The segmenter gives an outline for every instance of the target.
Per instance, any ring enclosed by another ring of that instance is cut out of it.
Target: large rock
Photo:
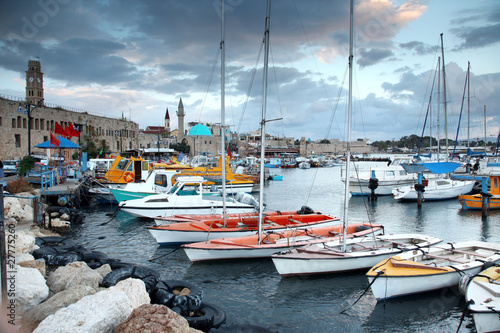
[[[129,278],[124,280],[120,281],[116,284],[115,288],[122,291],[126,294],[130,301],[132,308],[134,309],[144,304],[150,304],[150,297],[146,290],[145,284],[142,280]]]
[[[100,274],[103,278],[112,271],[112,270],[109,264],[105,264],[93,270]]]
[[[4,197],[4,210],[5,218],[13,218],[19,221],[33,221],[33,210],[31,204],[32,199],[26,199],[14,197]]]
[[[56,293],[76,285],[87,285],[97,290],[103,278],[99,273],[93,270],[84,262],[74,262],[65,266],[61,266],[51,273],[47,280],[47,284],[52,291]]]
[[[15,296],[9,299],[10,304],[14,302],[17,315],[21,315],[26,311],[44,301],[49,296],[49,289],[42,274],[36,268],[27,268],[15,265],[13,270],[8,267],[7,280],[7,290],[8,294],[14,294]]]
[[[189,327],[187,320],[164,305],[152,304],[145,304],[133,310],[133,311],[126,320],[119,324],[114,333],[134,333],[139,332],[164,333],[191,332],[200,332]]]
[[[31,331],[36,328],[37,325],[47,317],[55,313],[60,309],[77,302],[85,296],[94,294],[98,291],[89,286],[82,285],[67,289],[55,294],[50,298],[25,312],[23,319],[23,331]]]
[[[31,259],[20,261],[19,260],[19,265],[22,267],[33,268],[37,269],[42,275],[44,277],[46,277],[46,268],[45,261],[46,260],[42,259],[35,260],[32,255],[27,254],[23,254],[20,258],[24,258],[24,256],[27,256],[27,258],[31,257]],[[18,257],[16,257],[17,261]]]
[[[113,332],[117,325],[128,317],[133,309],[131,300],[127,293],[120,289],[120,286],[115,286],[92,295],[83,297],[81,300],[62,309],[44,319],[34,331],[37,333],[64,333],[69,332],[102,333]],[[142,287],[133,286],[133,290],[141,294],[144,302],[149,301],[149,296],[142,281],[137,280],[134,283]],[[134,295],[134,298],[139,299],[141,296]],[[130,286],[128,282],[122,286]]]

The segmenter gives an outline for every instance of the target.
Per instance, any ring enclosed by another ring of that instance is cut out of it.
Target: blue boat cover
[[[409,173],[416,173],[420,172],[429,171],[435,174],[450,173],[456,170],[461,164],[456,162],[427,162],[425,163],[420,163],[402,164],[402,167]]]

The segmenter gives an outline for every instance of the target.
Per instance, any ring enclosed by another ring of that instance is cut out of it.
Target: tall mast
[[[443,75],[443,88],[444,108],[444,114],[445,120],[444,118],[445,125],[444,123],[445,133],[446,153],[447,159],[448,157],[448,144],[447,123],[447,104],[446,87],[446,83],[445,62],[444,54],[443,39],[443,33],[440,34],[441,40],[441,50],[443,63],[442,67]]]
[[[468,61],[467,74],[467,85],[468,93],[467,91],[468,99],[468,117],[467,136],[467,148],[470,148],[470,61]]]
[[[346,245],[348,217],[349,197],[350,167],[351,145],[351,134],[352,112],[352,77],[353,55],[353,35],[354,31],[353,26],[353,0],[350,0],[350,29],[349,52],[349,56],[348,60],[349,72],[348,97],[348,116],[347,139],[347,150],[346,169],[346,173],[344,205],[343,233],[343,246],[341,250],[346,251]]]
[[[441,83],[440,76],[441,78],[440,71],[440,62],[441,58],[439,56],[438,59],[438,94],[437,113],[437,117],[436,121],[437,127],[437,158],[439,162],[440,154],[440,127],[440,106],[441,96],[440,89],[441,85],[439,84]]]
[[[265,142],[265,128],[266,118],[267,96],[268,63],[269,45],[270,24],[270,20],[271,0],[268,0],[267,3],[266,15],[265,30],[265,36],[264,40],[265,44],[264,65],[263,76],[263,100],[262,104],[261,129],[261,145],[260,168],[260,180],[259,203],[259,212],[258,235],[258,243],[261,244],[262,232],[262,216],[264,200],[264,192],[263,188],[264,186]]]
[[[223,205],[223,209],[224,227],[227,227],[226,210],[226,165],[225,142],[225,31],[224,16],[225,12],[224,7],[224,0],[221,0],[221,40],[220,44],[221,56],[221,143],[222,147],[221,152],[221,170],[222,174],[221,177],[222,185]]]

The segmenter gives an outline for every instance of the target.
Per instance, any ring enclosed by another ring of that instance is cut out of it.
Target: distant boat
[[[281,174],[270,174],[268,177],[269,181],[270,180],[280,181],[283,180],[283,175]]]
[[[432,200],[439,200],[456,199],[459,195],[466,194],[471,192],[476,182],[475,181],[461,180],[453,180],[449,178],[443,178],[439,179],[429,179],[424,181],[421,185],[424,191],[423,196],[427,201]],[[418,189],[419,184],[413,184],[415,185],[398,187],[392,190],[392,195],[394,199],[402,201],[414,201],[418,200]]]
[[[368,271],[367,275],[373,294],[378,301],[391,298],[421,293],[449,287],[458,287],[461,276],[465,274],[474,275],[482,271],[485,264],[500,263],[500,244],[489,243],[476,241],[459,242],[445,245],[435,245],[428,248],[403,253],[380,262],[375,265]]]

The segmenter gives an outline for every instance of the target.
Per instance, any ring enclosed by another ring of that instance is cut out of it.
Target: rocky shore
[[[59,236],[50,231],[33,224],[31,201],[16,197],[4,197],[5,236],[7,257],[7,304],[2,307],[2,319],[0,323],[0,332],[94,332],[98,333],[111,332],[202,332],[191,327],[185,318],[164,305],[151,303],[150,293],[142,279],[133,278],[124,279],[107,288],[102,285],[103,279],[113,271],[108,263],[92,269],[85,261],[78,261],[57,267],[47,265],[44,259],[35,259],[32,252],[40,247],[35,244],[36,237]]]

